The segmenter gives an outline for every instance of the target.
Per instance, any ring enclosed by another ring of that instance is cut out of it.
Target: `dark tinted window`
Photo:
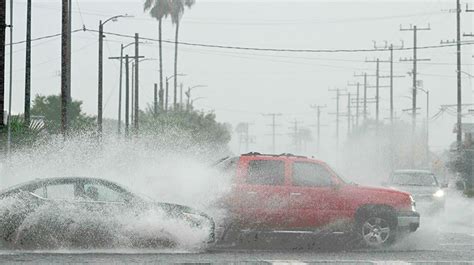
[[[285,169],[284,168],[284,161],[268,160],[253,160],[249,162],[248,173],[248,178],[247,182],[251,184],[266,185],[282,185],[284,182]]]
[[[314,163],[300,162],[295,162],[293,165],[293,186],[308,186],[313,187],[330,186],[332,182],[331,179],[331,173],[322,165]]]

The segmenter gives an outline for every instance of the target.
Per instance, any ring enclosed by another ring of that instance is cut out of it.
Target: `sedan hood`
[[[438,186],[417,186],[399,185],[392,185],[389,187],[395,190],[398,190],[410,193],[411,194],[414,196],[421,195],[431,195],[441,188],[437,187]]]

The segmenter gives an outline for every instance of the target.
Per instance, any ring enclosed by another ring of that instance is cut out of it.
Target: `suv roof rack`
[[[291,157],[303,158],[307,158],[306,156],[296,155],[290,153],[272,154],[264,154],[257,152],[250,152],[248,153],[240,155],[243,156],[267,156],[278,157],[282,156]]]

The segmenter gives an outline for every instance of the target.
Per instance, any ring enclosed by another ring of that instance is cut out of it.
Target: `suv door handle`
[[[302,194],[300,193],[296,193],[292,192],[291,194],[290,192],[290,196],[299,196]]]
[[[249,195],[254,195],[258,193],[256,192],[250,191],[246,193]]]

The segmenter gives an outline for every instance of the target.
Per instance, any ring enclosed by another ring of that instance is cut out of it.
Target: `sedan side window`
[[[42,186],[38,188],[31,192],[34,194],[39,196],[43,198],[46,198],[46,187]]]
[[[124,194],[105,186],[98,184],[85,184],[84,187],[84,193],[87,200],[97,201],[104,202],[121,202],[121,203],[125,202],[125,200],[126,196]]]
[[[285,169],[283,161],[275,160],[253,160],[249,162],[248,171],[247,183],[251,184],[262,185],[280,185],[284,184],[285,174]]]
[[[331,186],[332,182],[332,175],[323,165],[315,163],[301,162],[295,162],[293,165],[293,186],[299,186],[320,187]]]
[[[74,185],[73,183],[69,183],[67,184],[56,184],[46,186],[45,198],[51,199],[64,200],[74,200],[75,196],[74,191]]]

